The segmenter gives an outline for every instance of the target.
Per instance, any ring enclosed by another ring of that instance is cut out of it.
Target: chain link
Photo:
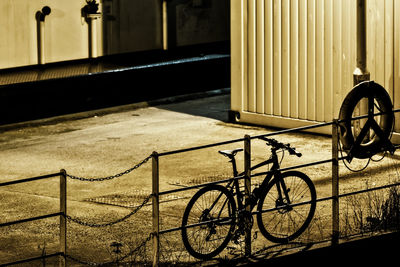
[[[147,162],[148,162],[152,155],[151,155],[147,157],[142,161],[136,165],[131,168],[126,170],[122,172],[111,176],[98,178],[88,178],[71,175],[67,173],[66,176],[72,179],[83,181],[92,182],[109,180],[120,177],[129,173],[138,168]]]
[[[117,263],[120,263],[128,257],[133,255],[137,252],[149,242],[152,238],[154,234],[155,233],[150,233],[148,237],[138,246],[133,250],[124,256],[120,258],[118,258],[118,260],[107,262],[100,263],[84,261],[76,258],[70,255],[65,255],[65,257],[78,263],[90,266],[100,266],[109,265]]]
[[[71,216],[67,215],[66,216],[67,219],[71,221],[81,225],[95,228],[104,227],[110,226],[121,222],[129,218],[138,212],[141,208],[147,204],[152,196],[152,194],[149,194],[144,200],[141,205],[138,206],[128,214],[125,216],[115,221],[107,223],[101,224],[91,223],[82,221],[76,218],[72,218]]]
[[[69,220],[78,224],[85,226],[97,228],[111,226],[126,220],[135,214],[147,204],[152,196],[152,193],[145,198],[143,202],[128,214],[118,220],[107,223],[101,224],[85,222],[79,219],[72,217],[68,215],[64,216]],[[78,263],[91,266],[100,266],[113,264],[122,261],[128,257],[133,255],[143,247],[152,239],[153,233],[151,233],[141,244],[129,253],[116,261],[100,263],[83,261],[79,259],[73,257],[69,255],[65,255],[65,257],[70,259]],[[92,182],[109,180],[120,177],[129,173],[140,167],[147,162],[152,156],[152,154],[133,167],[122,172],[111,176],[98,178],[88,178],[71,175],[67,173],[66,176],[72,179],[89,182]]]

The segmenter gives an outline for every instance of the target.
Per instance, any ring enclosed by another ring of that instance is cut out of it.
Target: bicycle
[[[189,202],[184,212],[181,228],[182,239],[186,249],[193,257],[203,260],[211,259],[220,253],[232,239],[237,244],[242,235],[253,227],[253,214],[256,214],[258,227],[265,238],[275,243],[287,243],[301,235],[309,225],[314,215],[316,204],[316,191],[311,179],[304,173],[297,171],[280,172],[280,160],[276,152],[283,151],[282,159],[283,161],[285,149],[290,155],[303,156],[288,144],[284,144],[274,139],[259,137],[266,142],[267,146],[271,146],[271,157],[249,169],[254,170],[268,164],[272,164],[270,170],[266,175],[261,184],[252,191],[247,205],[250,205],[250,213],[244,202],[244,192],[240,190],[239,179],[234,178],[229,180],[226,186],[215,184],[206,186],[196,192]],[[240,149],[218,151],[219,153],[227,157],[232,164],[233,173],[234,177],[243,176],[245,172],[238,174],[235,157],[237,153],[244,150]],[[252,211],[257,205],[257,212]]]

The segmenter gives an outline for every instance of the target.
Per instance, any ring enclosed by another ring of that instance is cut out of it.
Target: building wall
[[[88,56],[88,29],[87,24],[81,14],[81,9],[85,4],[85,0],[73,0],[69,1],[59,0],[1,0],[0,5],[0,39],[0,69],[34,64],[38,64],[38,43],[36,13],[41,10],[45,5],[50,6],[52,10],[50,15],[45,18],[45,54],[46,62],[54,62],[67,59],[74,59],[83,58]],[[102,23],[99,19],[98,24]]]
[[[299,1],[281,0],[238,0],[231,3],[231,48],[232,86],[231,109],[240,113],[240,121],[278,127],[289,128],[314,124],[320,122],[328,122],[337,117],[342,101],[353,86],[353,74],[356,64],[356,0],[303,0]],[[371,78],[385,87],[388,91],[396,108],[400,108],[400,80],[398,63],[400,46],[399,37],[399,29],[400,1],[390,0],[367,0],[367,66],[371,74]],[[329,134],[330,128],[316,130]]]
[[[89,26],[82,13],[82,9],[86,4],[86,0],[0,0],[0,69],[4,69],[38,64],[38,24],[35,16],[44,6],[48,6],[52,9],[50,15],[46,16],[44,25],[45,63],[82,59],[89,57]],[[162,4],[164,0],[96,0],[99,5],[99,10],[102,14],[100,18],[95,20],[97,32],[97,56],[108,55],[158,49],[163,49],[163,17]],[[229,0],[167,0],[168,43],[170,47],[209,43],[229,40]]]

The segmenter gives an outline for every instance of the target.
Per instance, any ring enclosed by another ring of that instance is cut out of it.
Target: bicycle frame
[[[252,197],[249,204],[250,206],[250,211],[252,211],[257,204],[258,200],[262,195],[266,189],[268,184],[272,182],[277,179],[281,182],[277,184],[276,182],[279,199],[283,199],[281,187],[283,189],[287,203],[290,204],[288,193],[283,179],[280,179],[281,173],[279,170],[280,166],[277,154],[275,149],[271,149],[272,154],[269,159],[265,160],[250,168],[250,170],[254,170],[266,165],[272,164],[271,172],[266,175],[263,181],[259,187],[254,189],[251,193]],[[243,202],[244,194],[240,190],[239,179],[234,179],[229,181],[226,187],[235,197],[234,190],[236,190],[236,194],[237,210],[241,211],[245,209],[244,200]],[[234,177],[236,177],[244,175],[244,172],[238,173],[236,165],[236,161],[234,157],[229,160],[232,164]],[[204,222],[190,226],[196,226],[212,222],[219,223],[224,222],[225,220],[216,219],[216,220]],[[217,198],[209,209],[209,211],[213,209],[215,204],[216,204],[222,195],[222,192]],[[226,206],[228,200],[226,199],[222,207]],[[221,212],[223,210],[221,207]]]
[[[264,138],[271,150],[271,156],[266,160],[260,162],[250,167],[250,172],[269,164],[271,171],[259,173],[265,175],[260,183],[250,192],[243,190],[243,184],[239,181],[244,177],[250,180],[250,177],[246,177],[247,169],[243,173],[238,173],[235,155],[244,149],[224,150],[218,152],[228,158],[232,165],[234,178],[223,181],[224,185],[211,183],[198,191],[192,198],[186,207],[182,221],[182,239],[186,248],[191,255],[200,259],[208,259],[217,255],[232,241],[237,244],[242,242],[242,235],[247,237],[254,224],[254,215],[256,215],[258,228],[266,239],[278,243],[287,243],[301,235],[309,225],[314,214],[316,201],[316,192],[312,182],[306,174],[296,171],[281,172],[280,165],[282,159],[278,158],[277,152],[287,150],[290,155],[302,156],[288,144],[284,144],[272,139]],[[309,208],[304,210],[299,209],[293,210],[292,205],[300,205],[296,201],[307,200],[311,198]],[[277,211],[270,215],[263,213],[272,210]],[[187,228],[198,227],[188,233]],[[253,212],[257,205],[257,211]],[[301,192],[299,196],[298,189]]]
[[[263,192],[262,190],[266,189],[268,184],[273,181],[273,177],[278,180],[281,174],[279,170],[280,166],[279,164],[278,157],[275,150],[272,150],[272,154],[270,158],[250,168],[251,172],[252,171],[268,164],[272,164],[271,171],[265,177],[263,181],[259,187],[254,189],[251,193],[253,197],[250,200],[250,210],[252,211],[256,205],[259,199]],[[238,179],[233,179],[235,180],[230,181],[226,186],[233,195],[234,188],[236,191],[236,196],[237,200],[238,210],[242,210],[245,208],[243,199],[244,195],[240,190],[240,187]],[[282,179],[280,183],[281,187],[277,183],[277,188],[278,194],[280,199],[282,199],[282,193],[281,186],[283,190],[286,198],[290,205],[289,197],[287,193],[286,186]],[[233,156],[230,161],[232,164],[234,177],[236,177],[244,175],[244,172],[238,173],[236,165],[236,161]]]

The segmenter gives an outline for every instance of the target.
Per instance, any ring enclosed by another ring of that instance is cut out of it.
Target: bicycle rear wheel
[[[316,193],[314,185],[308,176],[303,173],[296,171],[291,171],[281,174],[281,179],[276,179],[268,185],[266,189],[260,198],[258,205],[257,222],[261,233],[269,240],[276,243],[287,243],[301,235],[310,223],[314,214],[316,206]],[[265,210],[277,208],[271,212]],[[296,205],[296,204],[307,202],[306,204]],[[278,190],[282,191],[281,198]],[[288,192],[286,197],[284,191]]]
[[[236,211],[236,205],[232,194],[224,187],[220,185],[211,185],[201,189],[193,196],[185,210],[182,221],[182,240],[187,250],[193,257],[204,260],[209,259],[217,255],[226,247],[232,236],[235,227]]]

